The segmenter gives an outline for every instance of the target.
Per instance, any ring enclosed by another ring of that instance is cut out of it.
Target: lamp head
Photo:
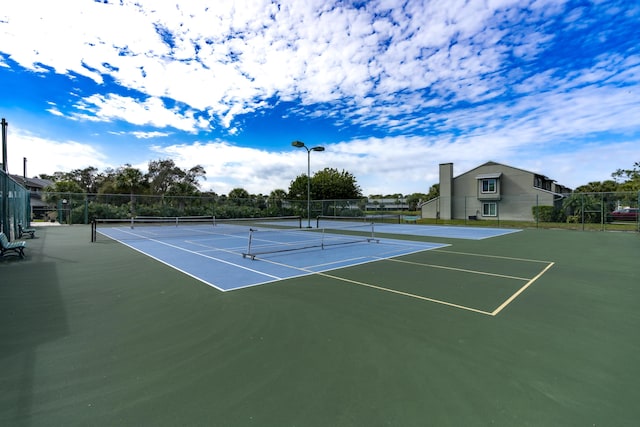
[[[302,141],[296,140],[292,142],[291,145],[298,148],[305,147],[305,145]]]
[[[310,149],[313,151],[323,151],[326,149],[322,146],[317,146]]]

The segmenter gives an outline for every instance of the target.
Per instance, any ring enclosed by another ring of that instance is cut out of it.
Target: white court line
[[[389,259],[389,261],[415,265],[431,268],[442,269],[456,271],[473,274],[484,275],[503,278],[512,279],[523,281],[527,281],[531,278],[526,278],[514,276],[500,274],[480,271],[474,270],[463,269],[461,268],[438,265],[422,263],[408,261],[395,259]]]
[[[435,252],[455,254],[471,256],[479,257],[492,258],[510,260],[530,262],[537,263],[548,263],[551,261],[522,258],[504,256],[484,254],[469,253],[446,250],[437,250],[436,248]]]
[[[363,286],[379,290],[426,301],[443,305],[459,309],[473,312],[486,315],[493,316],[492,313],[470,307],[460,305],[444,301],[405,292],[393,289],[383,287],[367,283],[344,278],[320,272],[319,271],[318,275],[361,286]]]
[[[536,281],[556,263],[551,262],[539,273],[509,298],[504,302],[496,309],[491,313],[494,317],[510,304],[521,294]]]

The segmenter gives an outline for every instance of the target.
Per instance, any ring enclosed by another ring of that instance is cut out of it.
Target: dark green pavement
[[[222,293],[117,243],[90,243],[88,226],[42,228],[28,244],[26,259],[0,257],[0,425],[7,426],[500,426],[633,426],[640,417],[638,378],[640,374],[640,262],[640,236],[636,233],[597,233],[533,229],[484,241],[430,239],[454,244],[449,251],[553,261],[553,267],[495,318],[316,275],[228,293]],[[459,276],[387,261],[331,272],[346,279],[388,284],[423,283],[428,295],[430,285],[455,289],[462,286],[467,299],[476,294],[480,303],[490,281],[474,290]],[[425,252],[408,258],[420,263],[443,263],[442,254]]]

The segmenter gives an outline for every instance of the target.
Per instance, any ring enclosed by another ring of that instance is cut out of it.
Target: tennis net
[[[287,230],[264,229],[250,228],[247,251],[242,253],[243,258],[250,258],[254,261],[256,257],[263,255],[318,248],[323,250],[335,246],[362,243],[380,242],[375,235],[375,229],[373,223],[344,226],[340,230],[332,229],[331,233],[324,229],[313,229]]]
[[[298,216],[251,218],[223,219],[212,216],[192,216],[170,217],[139,216],[125,219],[94,219],[91,224],[91,241],[96,242],[100,236],[105,236],[111,239],[119,240],[142,239],[149,238],[160,239],[164,237],[178,237],[195,235],[234,234],[243,234],[248,232],[251,227],[300,228],[302,219]]]
[[[333,216],[321,215],[317,217],[316,222],[317,228],[334,228],[332,227],[341,228],[350,225],[355,225],[364,223],[385,224],[401,224],[401,215],[395,214],[372,214],[374,215],[357,216],[353,217],[349,216]]]

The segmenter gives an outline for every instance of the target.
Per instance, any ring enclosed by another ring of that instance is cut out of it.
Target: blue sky
[[[223,194],[238,186],[256,194],[287,186],[307,169],[307,151],[290,147],[293,140],[303,140],[308,146],[323,145],[327,151],[311,153],[311,173],[328,166],[353,173],[365,195],[425,192],[438,181],[438,163],[453,162],[455,176],[490,160],[543,174],[569,187],[611,178],[611,173],[640,161],[640,5],[639,1],[486,0],[270,1],[68,0],[62,3],[46,0],[4,2],[0,14],[0,115],[9,122],[8,166],[11,173],[22,174],[26,156],[28,177],[94,166],[101,170],[131,164],[145,171],[148,161],[171,158],[183,169],[202,164],[208,175],[201,188]]]

